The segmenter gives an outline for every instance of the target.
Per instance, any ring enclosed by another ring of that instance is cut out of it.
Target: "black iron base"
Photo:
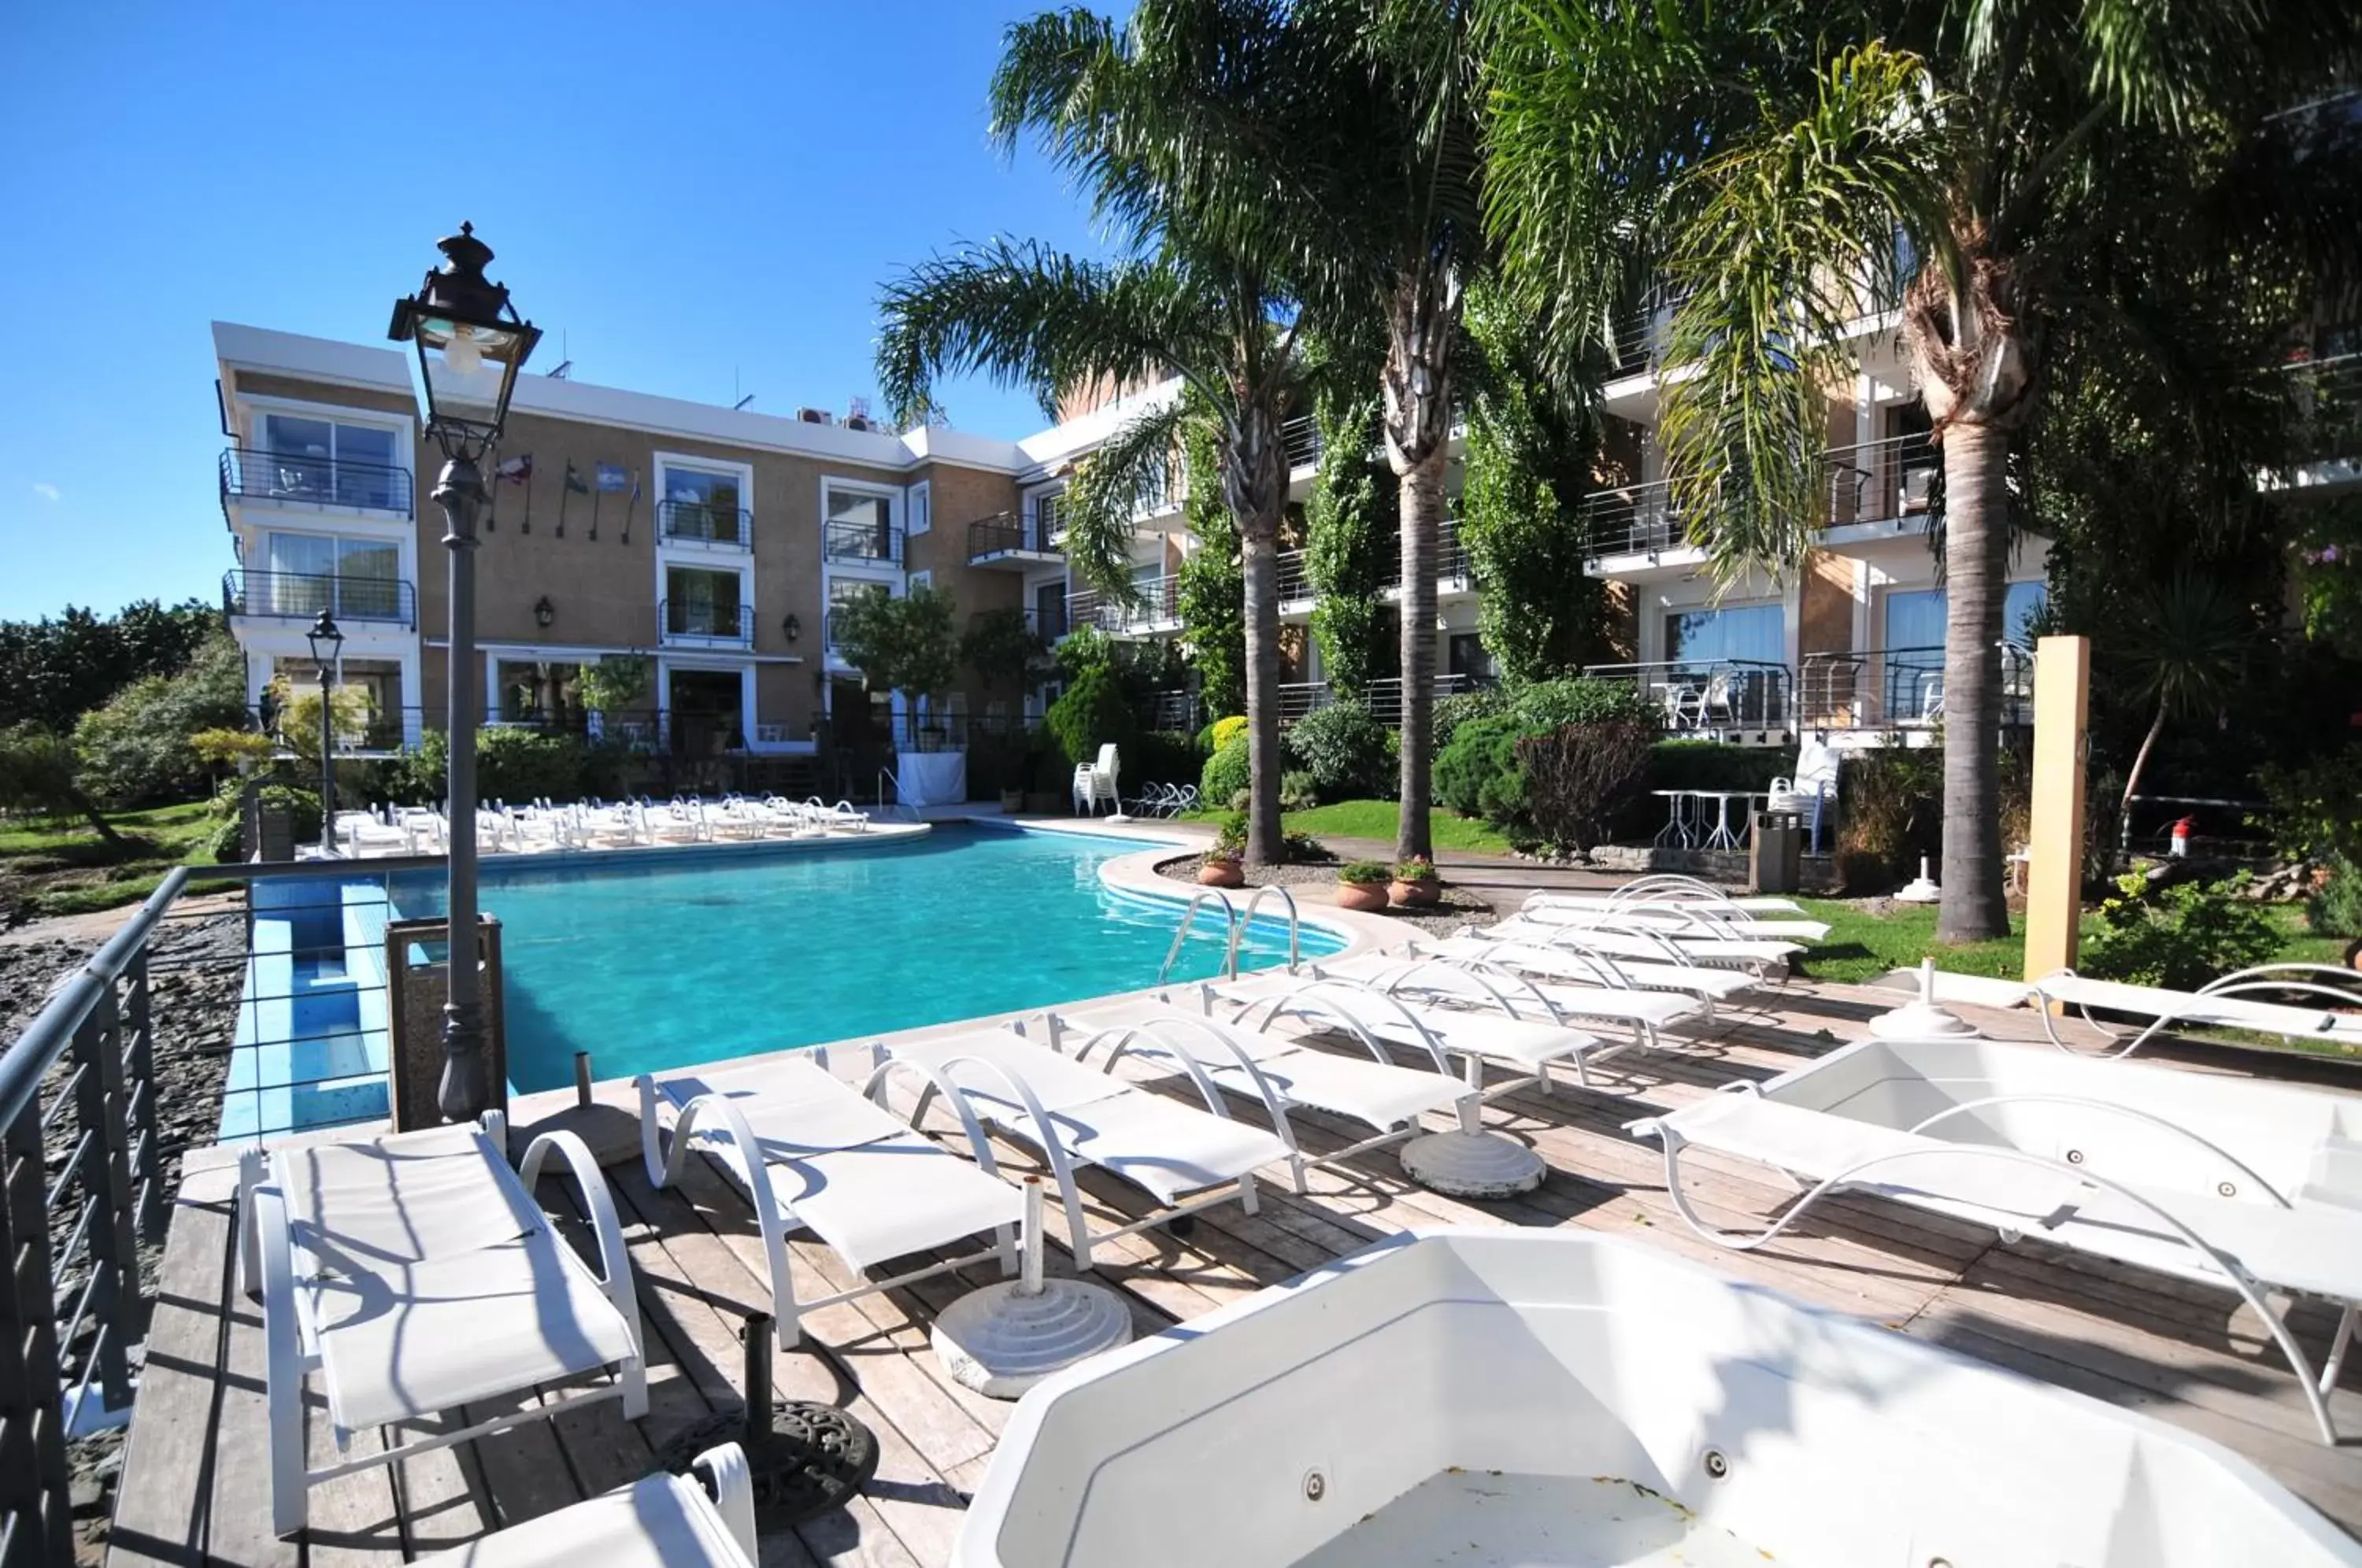
[[[664,1447],[661,1457],[665,1469],[685,1474],[698,1453],[724,1442],[737,1441],[746,1452],[759,1523],[769,1528],[788,1528],[841,1507],[875,1475],[880,1457],[876,1439],[866,1427],[838,1407],[809,1401],[778,1399],[772,1405],[769,1432],[750,1437],[745,1411],[718,1411],[685,1430]]]

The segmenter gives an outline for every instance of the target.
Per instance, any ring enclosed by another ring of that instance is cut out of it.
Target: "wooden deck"
[[[1656,1151],[1624,1135],[1620,1124],[1738,1077],[1764,1077],[1851,1039],[1885,1002],[1849,988],[1795,988],[1765,1012],[1727,1013],[1683,1053],[1628,1052],[1606,1065],[1596,1089],[1530,1090],[1495,1103],[1488,1120],[1539,1147],[1552,1169],[1542,1188],[1518,1202],[1464,1205],[1409,1185],[1385,1149],[1341,1171],[1316,1171],[1309,1197],[1266,1180],[1259,1216],[1228,1205],[1203,1215],[1186,1242],[1157,1232],[1109,1244],[1100,1276],[1124,1289],[1142,1334],[1190,1319],[1399,1230],[1439,1223],[1578,1226],[1645,1240],[1729,1272],[2201,1432],[2246,1455],[2351,1531],[2362,1531],[2362,1444],[2320,1445],[2290,1375],[2254,1320],[2222,1293],[2022,1243],[1865,1198],[1835,1200],[1766,1254],[1731,1254],[1702,1242],[1671,1210]],[[718,1175],[696,1162],[676,1189],[653,1190],[640,1168],[624,1085],[613,1084],[590,1110],[564,1110],[607,1164],[636,1270],[651,1366],[652,1410],[642,1423],[626,1423],[613,1401],[315,1488],[311,1529],[296,1542],[275,1540],[269,1527],[259,1309],[232,1288],[234,1169],[223,1152],[192,1159],[174,1217],[111,1540],[116,1564],[385,1564],[453,1545],[645,1474],[655,1446],[738,1397],[740,1315],[767,1307],[767,1286],[751,1213]],[[764,1563],[941,1568],[1010,1408],[951,1384],[926,1349],[930,1315],[966,1286],[951,1276],[813,1313],[805,1346],[778,1354],[774,1378],[782,1394],[844,1402],[876,1431],[884,1455],[877,1480],[849,1509],[764,1541]],[[1716,1223],[1760,1222],[1787,1194],[1698,1157],[1696,1200]],[[800,1296],[851,1283],[824,1247],[797,1243]],[[1132,1189],[1096,1176],[1086,1180],[1102,1214],[1145,1212]],[[2362,1373],[2351,1371],[2334,1402],[2345,1429],[2362,1431]],[[2029,1038],[2037,1027],[2025,1015],[1976,1014],[1996,1037]],[[1349,1131],[1311,1121],[1301,1131],[1309,1151],[1342,1146]],[[2299,1319],[2300,1336],[2318,1357],[2329,1328],[2325,1315]],[[2240,1071],[2239,1062],[2192,1054],[2179,1059],[2191,1071]],[[554,1213],[574,1213],[560,1181],[542,1192]],[[553,1108],[553,1096],[515,1107],[520,1124]]]

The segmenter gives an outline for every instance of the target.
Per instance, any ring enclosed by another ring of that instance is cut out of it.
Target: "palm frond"
[[[1827,437],[1827,388],[1851,370],[1841,345],[1866,282],[1878,275],[1899,224],[1941,261],[1949,235],[1942,171],[1951,138],[1945,110],[1917,57],[1874,44],[1838,52],[1823,70],[1810,111],[1790,124],[1770,124],[1688,176],[1687,210],[1668,271],[1688,296],[1675,313],[1666,359],[1687,368],[1665,385],[1662,425],[1674,505],[1726,585],[1751,566],[1780,575],[1802,560],[1821,518],[1821,449]]]
[[[1131,607],[1142,600],[1132,580],[1130,547],[1142,503],[1164,489],[1180,461],[1180,441],[1187,414],[1183,399],[1176,398],[1136,414],[1082,461],[1060,498],[1059,518],[1065,530],[1064,549],[1071,574],[1110,601]]]

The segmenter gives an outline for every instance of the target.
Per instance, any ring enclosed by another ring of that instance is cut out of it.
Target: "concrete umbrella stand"
[[[1132,1326],[1129,1309],[1117,1293],[1106,1286],[1076,1279],[1043,1276],[1042,1227],[1044,1204],[1039,1177],[1027,1177],[1020,1278],[979,1287],[953,1302],[937,1316],[930,1341],[936,1355],[956,1382],[990,1397],[1014,1399],[1052,1374],[1130,1341]]]
[[[1547,1164],[1535,1150],[1505,1134],[1483,1127],[1477,1098],[1473,1092],[1459,1104],[1460,1128],[1417,1137],[1403,1144],[1398,1155],[1404,1173],[1419,1185],[1451,1197],[1476,1199],[1496,1199],[1530,1192],[1540,1186],[1547,1175]]]

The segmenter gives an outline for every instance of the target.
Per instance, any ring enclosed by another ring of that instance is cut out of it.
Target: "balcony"
[[[1465,591],[1474,587],[1467,552],[1459,536],[1456,519],[1448,519],[1439,527],[1435,556],[1437,586],[1440,592]],[[1277,599],[1284,610],[1290,613],[1306,612],[1319,595],[1309,577],[1308,551],[1302,548],[1280,552],[1276,558]],[[1401,584],[1398,547],[1392,547],[1381,591],[1388,595],[1398,595]]]
[[[827,561],[868,566],[897,566],[902,561],[903,536],[898,529],[874,523],[833,521],[823,524],[822,554]]]
[[[1038,516],[1006,511],[967,525],[967,559],[971,566],[1008,567],[1021,569],[1036,565],[1059,563],[1063,559]]]
[[[1313,712],[1334,705],[1340,699],[1327,681],[1282,683],[1278,688],[1279,722],[1286,726]],[[1403,683],[1398,677],[1367,682],[1360,700],[1366,711],[1382,723],[1397,727],[1401,722]],[[1430,693],[1436,699],[1463,694],[1489,683],[1464,674],[1447,673],[1435,676]]]
[[[1634,685],[1661,712],[1669,731],[1692,737],[1780,742],[1796,723],[1792,672],[1783,664],[1742,659],[1665,661],[1586,667],[1584,676]]]
[[[1070,629],[1089,625],[1110,635],[1141,635],[1178,629],[1177,602],[1178,576],[1164,574],[1135,583],[1139,602],[1127,606],[1088,589],[1069,594],[1066,612]]]
[[[1309,414],[1287,419],[1282,425],[1281,436],[1288,469],[1293,473],[1317,467],[1324,450],[1322,436],[1316,420]]]
[[[219,462],[219,497],[226,521],[232,498],[308,507],[336,507],[397,514],[405,519],[414,516],[414,487],[411,470],[403,467],[325,458],[280,454],[258,448],[234,447],[223,451]]]
[[[755,611],[749,603],[668,599],[658,602],[661,641],[669,646],[726,646],[751,647],[754,638]]]
[[[669,500],[659,502],[657,509],[660,537],[667,543],[700,544],[741,549],[752,547],[752,522],[751,510],[693,500]]]
[[[1803,723],[1815,726],[1877,730],[1934,730],[1943,719],[1946,650],[1940,645],[1805,655],[1797,682]],[[2001,646],[2001,722],[2005,728],[2031,725],[2035,654],[2022,646],[2004,642]]]
[[[343,624],[384,624],[414,631],[417,621],[414,584],[403,580],[338,575],[260,571],[235,569],[224,575],[222,604],[225,615],[235,620],[311,623],[325,610]]]

